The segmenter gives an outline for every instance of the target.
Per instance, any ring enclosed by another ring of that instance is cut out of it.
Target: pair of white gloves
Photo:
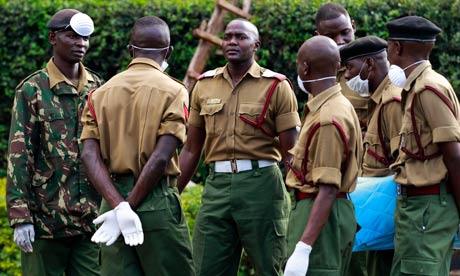
[[[96,243],[104,243],[108,246],[112,245],[116,241],[120,234],[123,234],[126,245],[132,246],[141,245],[144,240],[144,235],[141,222],[138,215],[132,210],[128,202],[124,201],[117,205],[114,209],[99,216],[93,221],[94,224],[98,224],[102,223],[101,227],[96,231],[90,240]]]
[[[96,224],[104,223],[101,226],[90,239],[94,242],[99,243],[104,243],[108,246],[112,245],[117,239],[122,232],[126,245],[134,246],[142,244],[144,240],[144,236],[141,222],[138,216],[131,208],[128,202],[124,201],[119,204],[116,208],[100,216],[93,221]],[[35,233],[33,224],[27,223],[25,224],[20,224],[15,226],[14,231],[14,241],[20,248],[24,252],[29,253],[33,251],[32,243],[34,243]]]

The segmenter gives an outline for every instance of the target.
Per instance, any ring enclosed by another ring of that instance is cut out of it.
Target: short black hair
[[[349,15],[346,9],[341,5],[337,3],[326,3],[319,8],[316,15],[316,26],[318,26],[319,22],[323,21],[330,20],[340,17],[342,15],[349,17]]]

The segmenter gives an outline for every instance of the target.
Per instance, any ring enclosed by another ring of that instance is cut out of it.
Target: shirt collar
[[[76,91],[81,91],[83,88],[89,81],[94,82],[94,79],[91,74],[89,74],[86,70],[84,66],[80,61],[79,66],[79,71],[80,79],[79,77],[78,87],[75,87],[75,84],[70,81],[59,69],[55,64],[53,60],[53,58],[51,58],[48,62],[46,66],[46,68],[48,72],[50,84],[50,88],[52,88],[58,84],[59,83],[64,82],[76,88],[78,90]]]
[[[327,100],[336,95],[340,93],[341,90],[340,85],[341,84],[337,84],[323,91],[317,95],[307,102],[307,105],[310,112],[314,112],[318,110]]]
[[[262,75],[262,69],[258,64],[256,61],[254,61],[249,68],[247,72],[243,75],[242,79],[243,79],[247,76],[245,75],[250,75],[254,78],[260,78]],[[230,79],[230,76],[228,72],[228,64],[224,65],[226,66],[217,69],[215,75],[216,76],[221,75],[226,79]]]
[[[427,60],[425,60],[425,61],[417,65],[415,68],[408,77],[404,87],[403,89],[407,91],[409,91],[411,87],[412,84],[419,75],[427,68],[431,68],[431,63]]]
[[[139,58],[135,58],[129,63],[128,67],[130,67],[137,64],[143,64],[151,66],[161,71],[164,71],[160,68],[162,67],[155,61],[149,58],[137,57]]]
[[[379,104],[381,102],[382,98],[383,92],[388,85],[390,81],[388,75],[387,75],[378,86],[377,88],[371,96],[370,98],[375,104]]]

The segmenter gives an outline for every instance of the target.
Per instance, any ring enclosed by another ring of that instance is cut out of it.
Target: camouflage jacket
[[[94,73],[86,69],[81,75],[79,88],[80,92],[73,86],[62,80],[64,78],[51,59],[45,68],[34,73],[21,82],[16,89],[11,121],[9,143],[7,177],[7,189],[6,196],[9,221],[11,226],[24,223],[33,223],[37,238],[58,238],[72,236],[95,231],[92,221],[96,216],[100,197],[88,181],[80,156],[82,146],[79,140],[82,129],[80,121],[81,114],[86,103],[88,92],[102,84],[102,80]]]

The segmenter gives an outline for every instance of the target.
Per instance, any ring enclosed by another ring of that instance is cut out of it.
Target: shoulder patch
[[[216,73],[217,69],[212,69],[214,70],[210,70],[205,72],[198,77],[198,81],[199,80],[210,77],[214,77]]]
[[[36,75],[42,72],[46,71],[46,69],[44,68],[39,70],[38,70],[31,74],[25,78],[17,85],[15,89],[17,90],[18,89],[21,87],[22,87],[23,84],[28,81]]]
[[[275,78],[279,80],[280,81],[282,81],[288,78],[285,75],[272,71],[268,69],[265,69],[262,75],[262,77],[271,78]]]

